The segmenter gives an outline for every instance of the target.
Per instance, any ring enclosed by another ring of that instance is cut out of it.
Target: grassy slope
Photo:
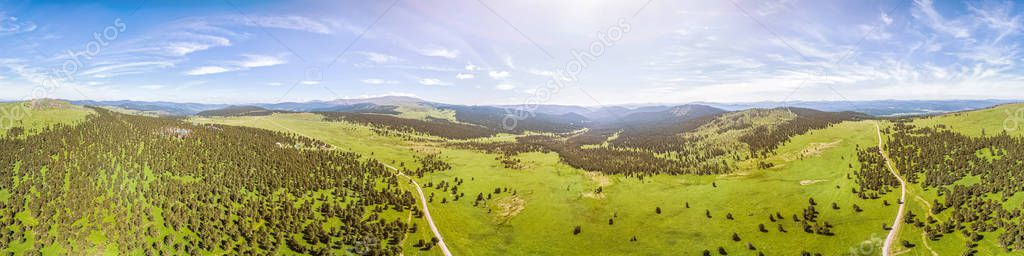
[[[426,106],[400,106],[395,110],[401,113],[396,116],[405,118],[422,120],[426,120],[428,117],[431,118],[443,119],[451,121],[456,121],[455,114],[455,110],[445,109],[444,110]]]
[[[1024,108],[1024,104],[1009,104],[986,109],[944,115],[914,120],[913,124],[918,126],[935,127],[942,124],[949,129],[970,136],[980,136],[984,134],[991,135],[1005,131],[1009,134],[1015,136],[1024,136],[1024,119],[1017,119],[1017,112]],[[900,235],[900,239],[909,241],[917,246],[908,250],[908,255],[933,255],[933,251],[940,255],[963,252],[966,248],[966,239],[958,232],[946,235],[938,241],[927,241],[923,236],[924,230],[910,225],[905,225],[905,229]],[[907,210],[919,215],[923,221],[930,213],[931,205],[934,199],[943,200],[934,189],[927,190],[916,184],[909,187]],[[977,249],[980,255],[994,255],[1007,253],[997,245],[994,238],[998,235],[998,231],[991,233],[981,233],[987,238],[979,242]],[[1004,203],[1004,207],[1009,209],[1022,207],[1024,200],[1024,193],[1017,193]],[[935,217],[943,220],[949,217],[950,211],[946,211]],[[968,183],[977,177],[967,177],[957,183]],[[1006,129],[1013,128],[1013,122],[1017,123],[1016,129]],[[984,158],[984,154],[980,154],[979,158]],[[1002,197],[994,195],[997,199]]]
[[[556,155],[535,153],[519,156],[528,166],[520,170],[506,169],[491,155],[474,151],[443,149],[375,135],[364,127],[339,123],[325,123],[310,115],[277,115],[265,118],[194,119],[198,121],[251,126],[293,132],[321,139],[340,147],[369,155],[382,160],[411,163],[416,150],[440,152],[455,168],[450,171],[433,174],[420,179],[421,183],[436,183],[458,177],[466,180],[459,190],[467,195],[459,201],[453,201],[450,193],[428,187],[425,192],[436,194],[430,209],[453,253],[480,255],[517,254],[594,254],[625,253],[648,254],[672,252],[695,254],[706,248],[712,250],[721,245],[731,252],[744,254],[748,240],[767,254],[794,254],[803,249],[830,254],[845,253],[874,238],[884,238],[882,223],[890,223],[896,207],[883,207],[880,200],[864,201],[849,192],[854,182],[845,178],[850,163],[855,164],[854,147],[875,144],[874,129],[870,122],[845,123],[837,127],[800,136],[781,148],[782,155],[771,160],[780,166],[768,171],[750,170],[740,174],[717,177],[701,176],[657,176],[639,180],[632,178],[595,176],[559,163]],[[790,218],[807,207],[807,197],[814,197],[822,214],[821,220],[835,224],[836,237],[805,234]],[[495,187],[508,187],[518,194],[503,193],[495,195],[484,205],[473,207],[475,194],[493,191]],[[834,146],[820,150],[821,156],[808,155],[802,161],[799,156],[812,143],[837,142]],[[766,214],[780,211],[788,219],[781,222],[789,232],[780,234]],[[406,246],[429,236],[425,223],[417,220],[420,230],[406,241]],[[761,234],[756,228],[759,223],[765,223],[770,232]],[[855,203],[866,209],[861,213],[853,213],[850,206]],[[744,242],[733,242],[730,238],[733,232],[739,233]],[[583,232],[575,237],[571,233],[575,225],[581,225]],[[524,207],[516,214],[509,214],[505,207]],[[843,209],[833,211],[828,205],[837,202]],[[713,218],[708,220],[704,215],[705,208],[711,210]],[[724,215],[730,211],[737,220],[725,220]],[[604,193],[594,196],[593,191],[603,185]],[[614,225],[608,225],[608,220],[618,214]],[[800,181],[813,181],[817,183],[802,186]],[[655,214],[655,207],[662,207],[662,214]],[[406,252],[416,255],[415,247]],[[692,208],[682,207],[688,201]],[[436,248],[427,254],[437,254]],[[628,241],[637,236],[638,242]]]
[[[68,124],[76,123],[85,120],[88,115],[92,114],[92,111],[84,107],[72,105],[66,102],[49,100],[42,100],[38,106],[32,107],[31,102],[22,102],[0,103],[0,136],[7,136],[7,130],[13,127],[21,127],[25,129],[26,134],[31,134],[36,133],[45,128],[59,123]]]
[[[919,126],[927,126],[932,127],[942,124],[958,132],[971,136],[981,136],[983,131],[988,135],[997,134],[1005,131],[1011,135],[1024,136],[1024,104],[1009,104],[981,110],[949,114],[915,120],[913,124]]]

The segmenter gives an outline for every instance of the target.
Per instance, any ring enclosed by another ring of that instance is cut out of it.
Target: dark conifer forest
[[[0,208],[0,226],[10,227],[0,232],[0,245],[21,241],[31,234],[37,241],[35,251],[42,245],[58,244],[73,251],[86,250],[91,230],[100,229],[124,252],[132,251],[152,255],[167,253],[192,254],[227,251],[243,254],[266,254],[286,249],[297,252],[323,255],[352,251],[360,254],[393,255],[401,251],[396,245],[409,227],[402,220],[380,218],[383,211],[409,211],[415,209],[413,194],[399,187],[401,181],[380,162],[337,150],[318,140],[259,129],[214,125],[196,125],[172,119],[125,115],[95,108],[96,113],[85,122],[75,126],[59,125],[23,139],[0,138],[0,176],[13,178],[0,179],[0,186],[11,190],[11,196]],[[33,219],[36,225],[15,225],[16,219]]]

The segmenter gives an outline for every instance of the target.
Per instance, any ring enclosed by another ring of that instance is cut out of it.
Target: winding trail
[[[892,252],[894,241],[897,237],[904,217],[905,209],[906,183],[905,181],[893,167],[892,162],[885,150],[881,131],[879,124],[875,123],[879,141],[879,153],[882,155],[886,162],[887,167],[893,175],[897,178],[901,185],[901,193],[898,204],[899,204],[897,215],[883,246],[882,251],[883,256],[888,256],[893,255]]]
[[[422,205],[422,210],[432,232],[433,232],[434,236],[438,238],[438,242],[437,245],[445,256],[452,256],[446,244],[430,214],[427,203],[426,198],[421,187],[415,180],[401,172],[400,170],[392,166],[382,163],[386,167],[396,171],[398,176],[401,176],[406,178],[415,186],[418,193],[420,201]]]

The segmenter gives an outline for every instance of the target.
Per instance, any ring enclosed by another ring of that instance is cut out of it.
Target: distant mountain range
[[[682,106],[705,106],[730,111],[758,108],[795,107],[831,112],[851,111],[876,116],[895,116],[935,114],[985,108],[1002,104],[1020,102],[1011,100],[879,100],[875,101],[804,101],[782,102],[726,103],[703,102],[688,104],[654,104],[593,107],[566,105],[536,105],[533,113],[542,117],[576,118],[578,122],[611,122],[630,116],[641,119],[645,115],[659,115],[642,113],[654,113],[677,109]],[[393,114],[398,114],[401,108],[430,108],[455,110],[457,114],[481,116],[496,115],[503,118],[506,114],[505,108],[517,109],[519,106],[510,105],[478,106],[457,105],[432,102],[412,97],[398,96],[381,97],[360,99],[343,99],[324,101],[249,104],[236,106],[252,106],[275,111],[310,112],[339,112]],[[200,112],[228,108],[234,105],[218,104],[130,101],[69,101],[74,104],[113,107],[159,114],[183,116],[196,115]],[[488,117],[493,121],[501,119],[496,117]]]
[[[1019,100],[876,100],[874,101],[809,101],[775,102],[735,103],[698,103],[733,111],[754,108],[799,107],[831,112],[853,111],[870,115],[883,117],[894,116],[925,115],[937,114],[986,108],[998,105],[1023,102]]]

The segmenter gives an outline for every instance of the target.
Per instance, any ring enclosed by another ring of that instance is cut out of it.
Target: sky
[[[213,103],[270,103],[384,96],[412,96],[443,103],[485,105],[510,104],[567,104],[592,106],[639,103],[733,102],[817,100],[936,99],[1024,99],[1024,70],[1022,60],[1022,3],[995,1],[870,0],[854,1],[769,0],[765,1],[563,0],[499,1],[495,0],[263,1],[164,1],[153,0],[90,2],[66,1],[0,1],[0,98],[5,101],[38,98],[163,101]]]

